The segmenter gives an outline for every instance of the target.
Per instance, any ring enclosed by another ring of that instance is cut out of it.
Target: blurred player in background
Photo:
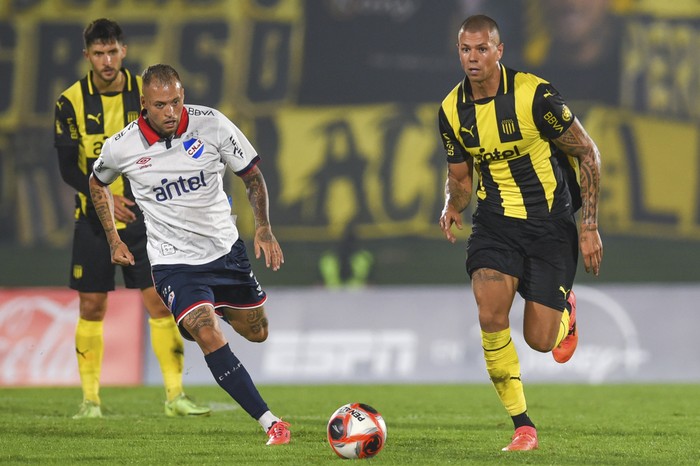
[[[70,286],[79,292],[80,314],[76,331],[76,350],[84,401],[74,419],[102,417],[99,384],[104,347],[103,322],[107,308],[108,292],[115,289],[115,265],[111,263],[110,249],[90,197],[88,183],[92,165],[100,153],[104,140],[138,117],[140,110],[141,78],[121,67],[127,50],[119,24],[106,19],[98,19],[89,24],[84,31],[84,55],[92,67],[87,75],[65,90],[56,103],[55,116],[55,144],[58,154],[60,172],[64,181],[77,191]],[[209,408],[195,405],[183,392],[182,375],[184,360],[184,344],[172,316],[154,289],[146,249],[146,234],[143,215],[135,204],[128,181],[120,177],[112,186],[116,226],[135,255],[135,266],[122,268],[126,288],[141,289],[144,303],[149,315],[151,342],[161,368],[166,391],[165,413],[169,416],[198,416],[211,414]]]
[[[144,71],[142,105],[144,109],[139,119],[106,141],[89,181],[92,199],[108,239],[114,262],[124,266],[134,265],[134,256],[116,228],[113,193],[108,186],[118,181],[122,175],[129,180],[136,200],[147,220],[148,252],[156,288],[172,312],[184,336],[198,343],[215,381],[268,433],[268,445],[287,444],[290,440],[289,424],[272,414],[243,365],[231,350],[217,317],[223,318],[238,333],[249,341],[264,342],[268,335],[268,322],[264,307],[267,298],[254,274],[242,239],[231,216],[231,204],[223,188],[223,177],[227,166],[243,180],[255,220],[254,250],[257,258],[264,252],[266,265],[276,271],[283,263],[282,249],[272,232],[269,216],[269,196],[262,173],[258,167],[259,157],[247,138],[226,116],[211,108],[193,105],[184,106],[184,88],[177,72],[170,65],[152,65]]]
[[[621,26],[613,13],[611,0],[541,0],[540,8],[531,8],[527,10],[532,33],[525,42],[525,60],[528,70],[548,80],[555,80],[568,101],[587,102],[593,100],[610,104],[619,104],[619,87],[622,59],[621,55],[622,47]]]
[[[510,333],[509,315],[516,291],[525,299],[523,334],[528,346],[540,352],[552,352],[554,359],[561,363],[568,361],[577,346],[576,303],[572,289],[580,246],[586,270],[598,276],[603,252],[597,225],[600,167],[600,155],[594,142],[551,84],[535,75],[515,71],[500,64],[504,48],[496,22],[485,15],[474,15],[463,21],[458,34],[458,53],[465,77],[444,100],[439,111],[439,128],[447,156],[448,167],[444,206],[439,223],[447,239],[454,243],[456,238],[451,230],[452,225],[462,228],[461,214],[471,201],[475,168],[478,174],[477,207],[472,219],[472,233],[467,244],[467,267],[477,305],[487,371],[501,401],[514,422],[515,431],[510,444],[503,450],[532,450],[538,447],[537,430],[528,415],[518,358]],[[580,206],[581,213],[579,233],[574,215]],[[580,166],[580,186],[574,169]]]

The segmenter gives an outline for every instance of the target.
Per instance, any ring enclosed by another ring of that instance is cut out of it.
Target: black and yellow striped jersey
[[[544,218],[575,212],[580,206],[580,191],[578,183],[578,160],[562,153],[551,141],[562,135],[576,118],[566,105],[563,98],[550,83],[532,74],[516,71],[501,65],[501,82],[495,97],[472,101],[470,83],[466,77],[445,98],[439,111],[439,127],[449,163],[462,163],[472,156],[478,176],[477,196],[479,209],[521,219]]]
[[[92,71],[63,92],[57,101],[55,111],[55,121],[54,144],[59,149],[63,147],[78,148],[77,164],[81,175],[85,177],[85,187],[92,170],[92,165],[100,154],[103,143],[109,137],[123,129],[129,123],[137,119],[140,113],[140,97],[142,90],[141,76],[132,75],[127,69],[121,69],[127,79],[123,92],[104,94],[100,94],[94,87],[92,79]],[[96,215],[88,192],[78,191],[76,195],[76,219],[83,217],[99,222]],[[133,200],[128,180],[120,178],[109,187],[114,194],[121,195]],[[122,223],[117,222],[118,229],[126,226]]]

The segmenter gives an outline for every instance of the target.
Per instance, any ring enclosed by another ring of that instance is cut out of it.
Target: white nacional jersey
[[[100,156],[93,165],[93,174],[102,184],[110,184],[121,174],[128,178],[136,201],[144,214],[148,239],[148,255],[152,265],[169,264],[184,264],[197,265],[210,262],[228,253],[239,235],[231,215],[231,205],[223,187],[223,176],[227,166],[240,177],[256,165],[259,160],[257,153],[245,136],[226,116],[212,108],[194,105],[185,105],[177,131],[172,138],[163,139],[150,127],[143,115],[116,134],[106,140]]]

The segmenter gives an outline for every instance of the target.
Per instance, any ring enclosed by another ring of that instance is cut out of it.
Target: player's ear
[[[127,53],[127,45],[123,44],[121,44],[122,56],[122,58],[126,57]]]
[[[145,103],[146,103],[144,95],[142,95],[141,94],[140,99],[141,108],[145,108]]]

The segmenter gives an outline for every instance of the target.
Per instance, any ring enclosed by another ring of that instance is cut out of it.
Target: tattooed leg
[[[196,308],[188,313],[181,321],[180,323],[190,334],[195,340],[206,355],[224,346],[227,342],[225,337],[222,331],[212,305],[206,304]]]
[[[263,306],[251,309],[245,309],[223,308],[224,317],[236,332],[248,340],[254,342],[262,342],[266,340],[268,335],[268,320]]]

